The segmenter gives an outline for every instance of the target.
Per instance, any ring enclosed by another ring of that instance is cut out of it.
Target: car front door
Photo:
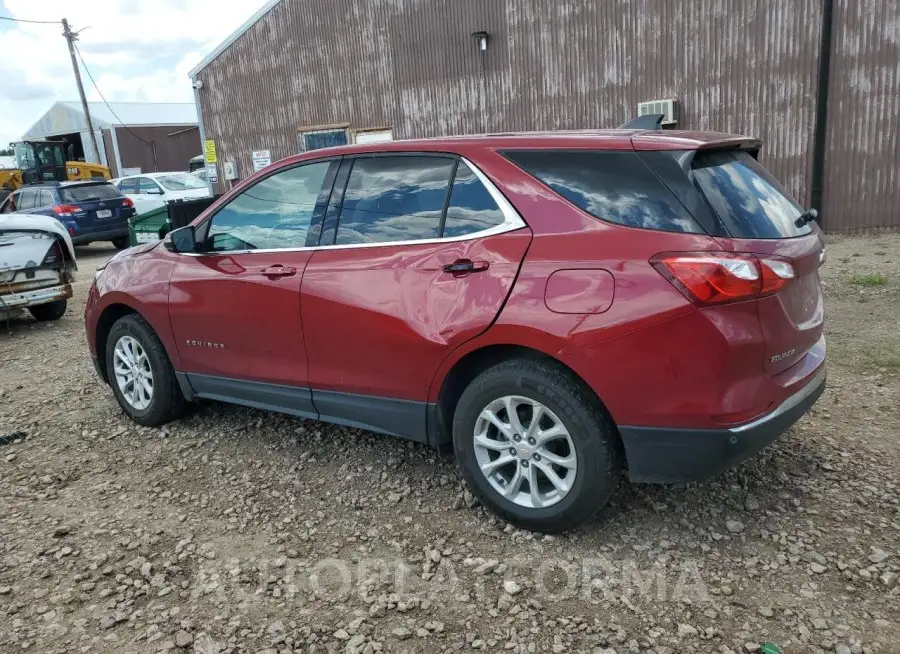
[[[236,196],[197,228],[198,253],[180,254],[171,279],[169,300],[170,320],[184,372],[197,395],[308,416],[314,416],[307,379],[307,362],[300,312],[300,285],[312,250],[307,249],[308,238],[318,241],[318,225],[325,211],[338,161],[318,161],[276,171]]]
[[[135,179],[135,186],[134,195],[130,196],[134,203],[137,214],[142,214],[164,206],[165,200],[162,188],[154,181],[150,178],[146,177],[139,177]]]
[[[307,266],[303,281],[301,306],[314,404],[321,418],[420,440],[425,438],[426,396],[437,368],[452,350],[486,330],[496,317],[510,291],[532,236],[530,230],[490,181],[463,159],[452,156],[413,153],[345,158],[337,177],[324,223],[321,242]]]

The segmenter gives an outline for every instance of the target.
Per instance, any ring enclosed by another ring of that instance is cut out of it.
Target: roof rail
[[[662,130],[661,123],[665,116],[664,114],[647,114],[630,119],[622,124],[619,129],[654,130]]]

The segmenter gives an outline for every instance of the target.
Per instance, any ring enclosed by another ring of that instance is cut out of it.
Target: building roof
[[[193,78],[216,58],[260,19],[282,0],[267,0],[263,6],[257,11],[253,15],[217,46],[206,56],[189,72],[189,76]]]
[[[100,102],[89,102],[88,107],[94,129],[117,127],[125,125],[130,127],[143,126],[185,126],[194,125],[198,123],[195,103],[159,103],[115,102],[107,104]],[[24,138],[39,138],[87,130],[85,117],[80,102],[57,102],[24,134]]]

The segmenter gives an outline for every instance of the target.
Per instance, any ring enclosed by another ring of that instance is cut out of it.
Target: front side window
[[[496,227],[504,222],[504,216],[491,194],[469,166],[461,160],[455,174],[444,225],[442,237],[458,237]]]
[[[451,157],[416,156],[384,156],[355,159],[345,191],[335,239],[336,244],[364,244],[439,238],[441,229],[441,222],[455,162]]]
[[[138,185],[137,190],[137,194],[161,194],[162,192],[158,184],[157,184],[151,179],[146,177],[142,177],[137,180]]]
[[[25,190],[20,193],[16,199],[16,204],[18,208],[18,211],[26,211],[35,208],[36,191],[30,190]]]
[[[675,232],[704,233],[702,227],[635,152],[574,150],[505,151],[506,157],[571,203],[597,218],[629,227]]]
[[[279,172],[260,181],[237,196],[212,217],[204,245],[204,250],[211,252],[264,249],[279,249],[305,247],[316,206],[331,163],[327,161],[307,164]]]
[[[182,173],[157,177],[157,182],[170,191],[179,191],[201,189],[207,189],[207,184],[201,180],[196,176],[189,173]]]

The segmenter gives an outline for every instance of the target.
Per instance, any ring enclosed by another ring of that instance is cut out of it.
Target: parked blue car
[[[116,248],[123,249],[129,247],[128,219],[135,215],[134,203],[108,181],[82,181],[48,183],[20,188],[7,197],[0,207],[0,213],[23,213],[45,215],[57,218],[65,227],[70,234],[73,244],[82,245],[97,241],[111,241]]]

